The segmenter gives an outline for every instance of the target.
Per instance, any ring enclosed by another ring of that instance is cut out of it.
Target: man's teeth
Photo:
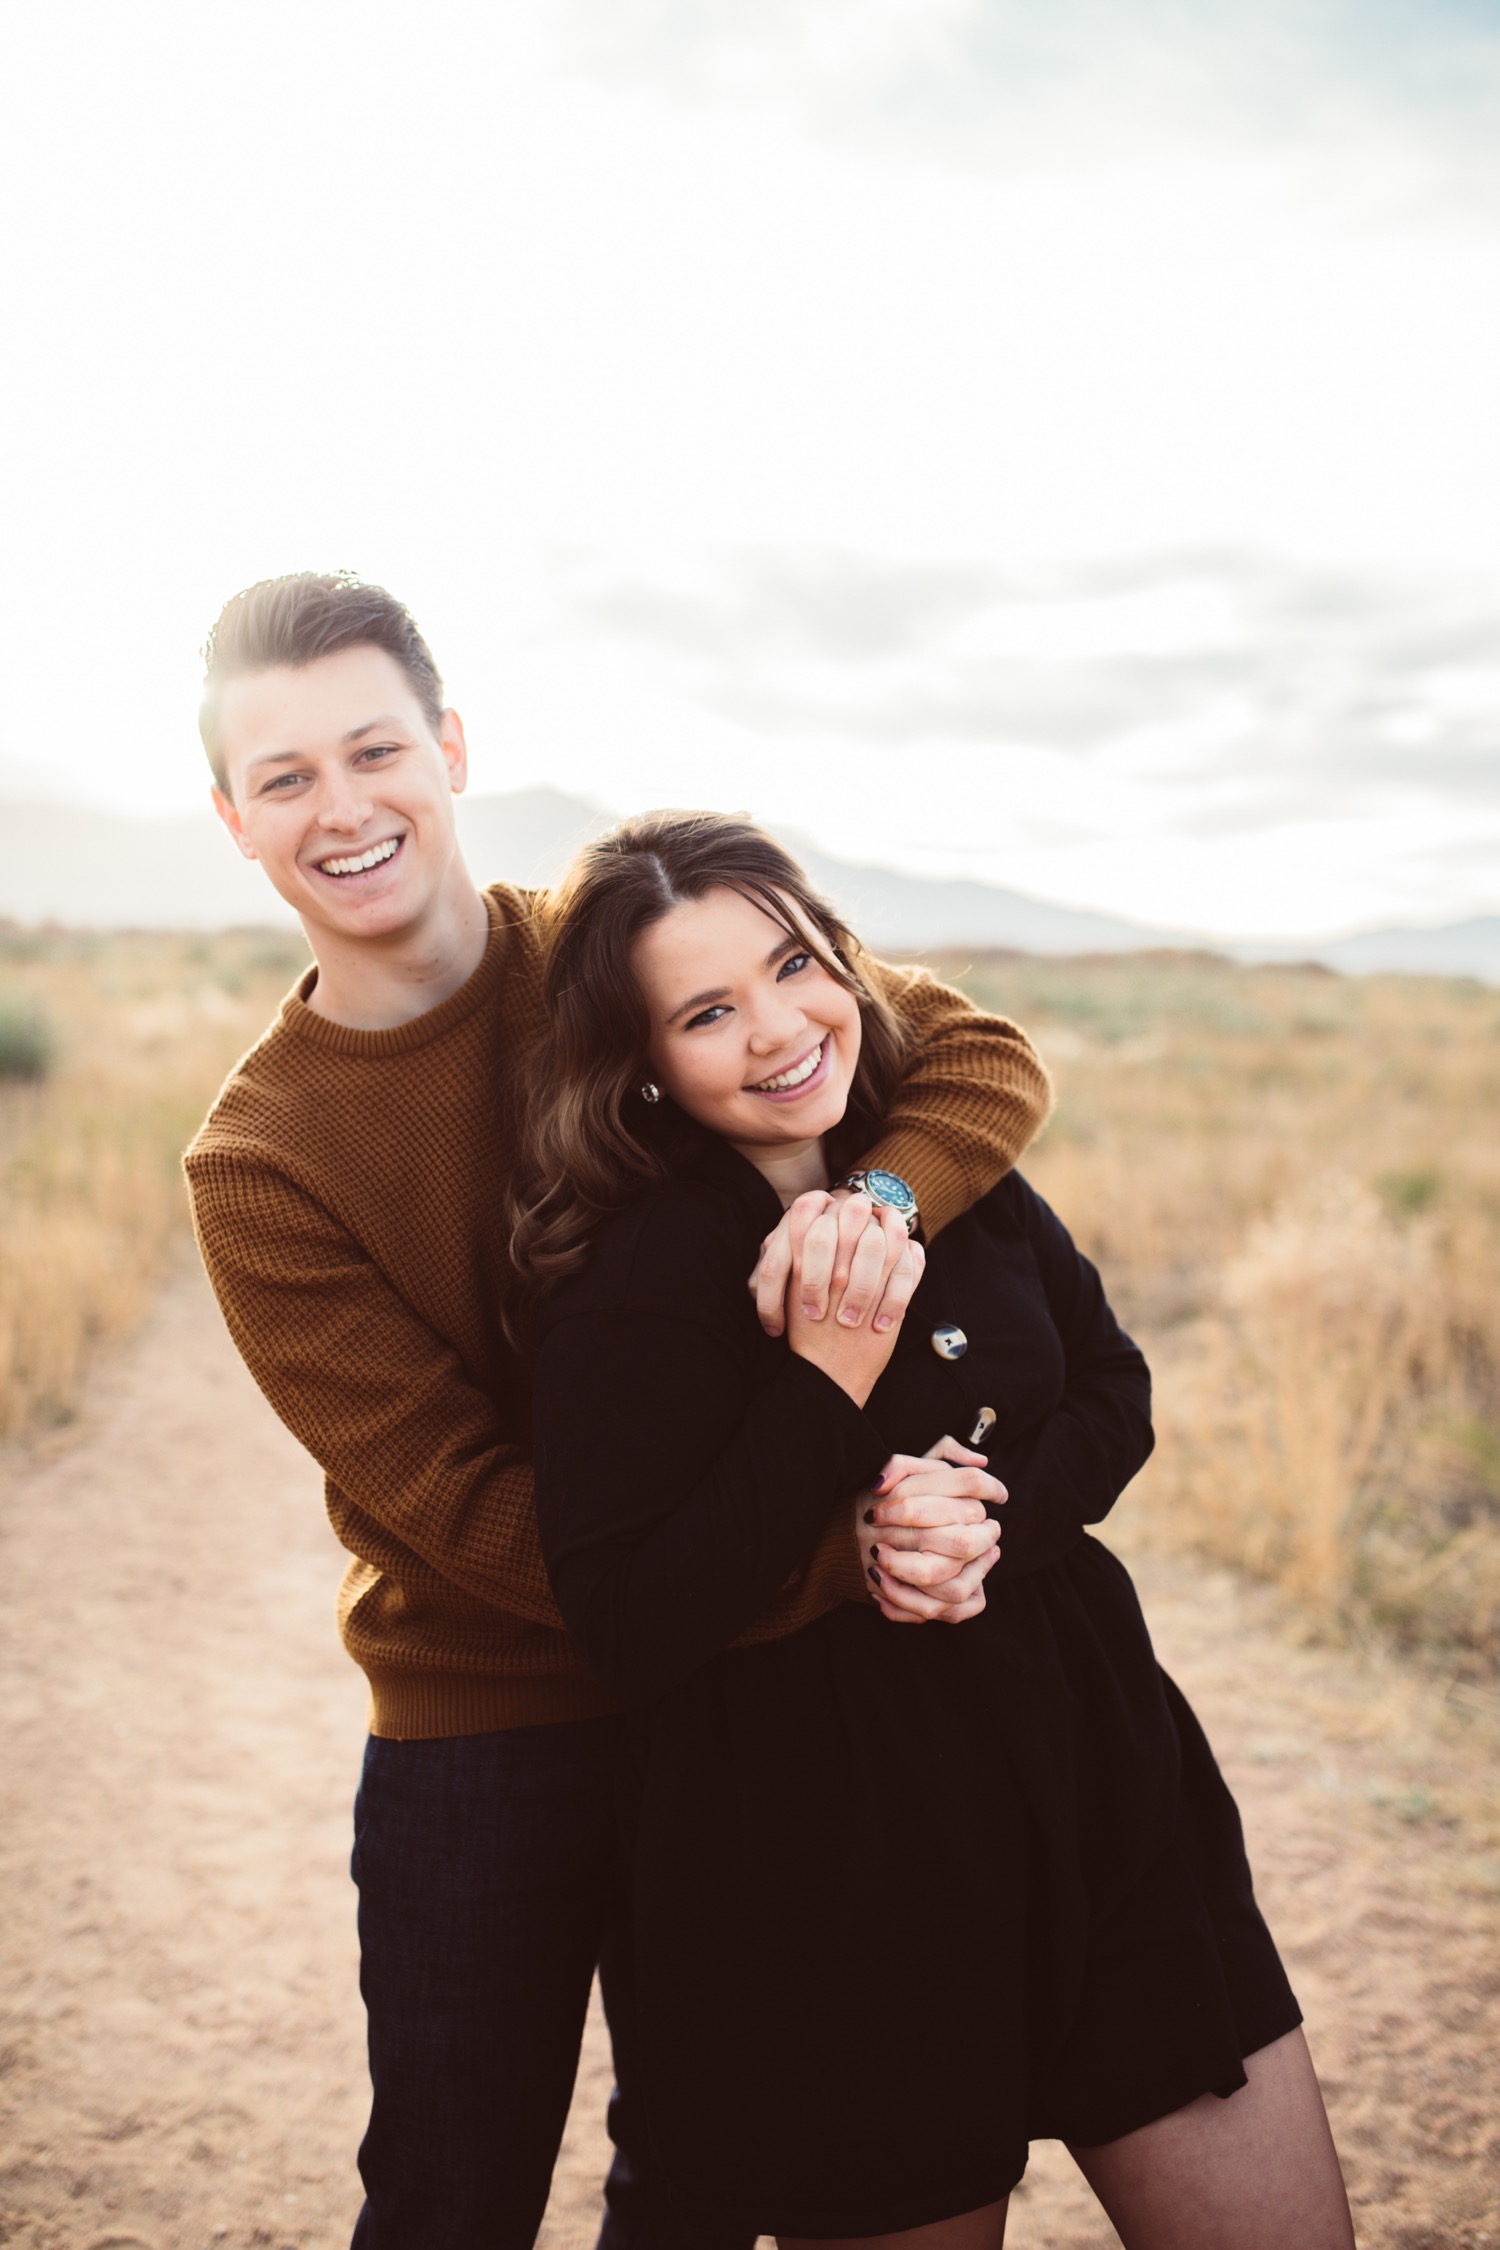
[[[382,863],[393,856],[398,847],[399,839],[390,839],[371,848],[360,856],[325,860],[320,865],[323,872],[338,876],[361,872]]]
[[[754,1090],[761,1091],[789,1090],[804,1082],[812,1076],[821,1063],[825,1045],[821,1043],[814,1051],[800,1063],[788,1071],[756,1084]]]

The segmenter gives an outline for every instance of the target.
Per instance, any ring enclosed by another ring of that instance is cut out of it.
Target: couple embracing
[[[919,973],[874,961],[772,837],[717,814],[648,815],[585,848],[555,895],[473,885],[454,838],[466,742],[416,624],[381,588],[309,574],[260,584],[226,605],[209,643],[202,726],[223,821],[303,920],[315,965],[231,1077],[186,1158],[200,1245],[234,1338],[271,1404],[322,1466],[331,1521],[349,1552],[340,1629],[372,1692],[353,1847],[372,2082],[358,2250],[527,2250],[541,2222],[597,1967],[616,2063],[602,2250],[748,2250],[755,2236],[997,2250],[1031,2138],[1064,2139],[1130,2250],[1341,2250],[1353,2236],[1296,2002],[1254,1900],[1236,1811],[1190,1708],[1157,1666],[1128,1575],[1085,1527],[1101,1521],[1151,1448],[1148,1372],[1062,1224],[1013,1169],[1047,1111],[1046,1076],[1022,1034]]]

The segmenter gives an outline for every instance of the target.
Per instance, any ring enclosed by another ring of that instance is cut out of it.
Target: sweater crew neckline
[[[481,893],[490,924],[482,959],[464,983],[441,1003],[400,1025],[375,1030],[341,1024],[314,1011],[307,1002],[318,974],[315,967],[304,975],[282,1004],[280,1020],[287,1033],[334,1053],[369,1059],[409,1054],[440,1040],[493,998],[505,973],[511,929],[534,911],[526,895],[505,885],[495,885]]]

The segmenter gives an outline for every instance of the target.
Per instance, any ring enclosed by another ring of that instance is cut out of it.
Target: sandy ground
[[[332,2250],[347,2240],[358,2197],[353,2162],[365,2098],[346,1829],[364,1716],[360,1681],[337,1647],[330,1612],[339,1566],[310,1463],[280,1429],[240,1368],[202,1283],[186,1275],[167,1289],[148,1328],[97,1376],[84,1426],[67,1445],[0,1462],[0,1664],[6,1715],[1,1842],[5,1971],[0,2046],[0,2241],[38,2250],[210,2249]],[[1143,1557],[1136,1564],[1163,1656],[1202,1712],[1243,1805],[1262,1895],[1302,1996],[1358,2212],[1361,2242],[1369,2246],[1500,2245],[1500,1866],[1482,1755],[1493,1723],[1398,1673],[1296,1644],[1268,1599],[1218,1573]],[[595,2021],[543,2240],[547,2250],[593,2242],[609,2059]],[[1058,2149],[1042,2147],[1012,2212],[1014,2250],[1081,2250],[1115,2241]]]

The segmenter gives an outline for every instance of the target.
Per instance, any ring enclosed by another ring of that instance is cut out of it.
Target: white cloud
[[[1128,911],[1137,887],[1157,918],[1228,932],[1325,930],[1410,905],[1417,841],[1444,864],[1431,903],[1454,905],[1449,846],[1487,826],[1500,836],[1500,680],[1483,664],[1495,631],[1488,586],[1469,578],[1321,571],[1263,557],[1184,553],[1050,571],[1036,579],[956,561],[931,563],[795,552],[680,560],[675,575],[650,581],[591,570],[568,589],[574,620],[555,645],[604,649],[617,677],[670,684],[677,705],[738,728],[698,762],[743,776],[737,791],[847,850],[938,871],[947,864],[1077,903]],[[1470,858],[1458,908],[1476,912],[1500,889],[1500,853]],[[684,766],[667,761],[662,794],[682,799],[693,733],[678,722]]]

